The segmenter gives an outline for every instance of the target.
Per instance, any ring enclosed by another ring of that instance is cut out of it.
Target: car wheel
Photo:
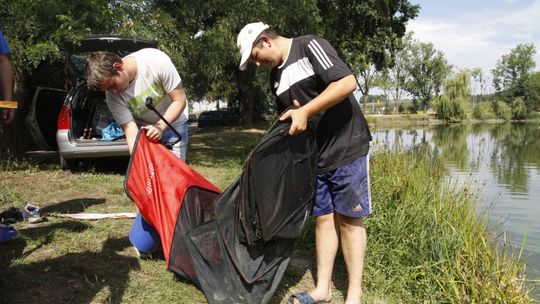
[[[79,159],[65,159],[64,157],[60,156],[60,165],[63,170],[69,170],[73,172],[74,172],[78,169],[79,165]]]

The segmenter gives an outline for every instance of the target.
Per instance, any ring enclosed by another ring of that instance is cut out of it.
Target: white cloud
[[[540,0],[538,0],[525,7],[513,11],[505,10],[489,9],[479,12],[464,13],[459,16],[455,16],[443,18],[431,18],[419,16],[408,25],[408,30],[413,31],[416,39],[425,42],[430,42],[434,44],[435,48],[442,51],[449,62],[459,68],[468,68],[481,67],[485,74],[488,75],[502,55],[507,53],[519,43],[534,43],[537,51],[535,59],[537,64],[537,71],[540,65]]]

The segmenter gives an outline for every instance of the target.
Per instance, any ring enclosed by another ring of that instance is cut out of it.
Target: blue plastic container
[[[0,225],[0,242],[8,239],[16,237],[18,234],[17,230],[13,227],[12,226],[8,226]]]
[[[132,226],[129,235],[129,239],[132,244],[136,248],[141,252],[146,253],[152,253],[160,247],[161,242],[160,237],[156,229],[144,219],[140,213],[138,213]]]

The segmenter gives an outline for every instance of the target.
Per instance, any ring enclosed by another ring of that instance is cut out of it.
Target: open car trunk
[[[106,128],[111,126],[115,121],[107,106],[105,99],[105,93],[100,91],[92,91],[87,89],[86,84],[81,84],[75,94],[71,103],[71,121],[70,125],[72,138],[76,143],[81,145],[88,144],[96,145],[103,144],[109,145],[114,144],[126,144],[124,135],[113,140],[108,139],[106,132]]]
[[[68,91],[58,89],[39,87],[36,91],[28,114],[25,121],[29,132],[35,143],[33,151],[28,151],[27,155],[34,157],[50,157],[59,155],[61,166],[70,169],[77,168],[78,164],[98,158],[117,157],[123,157],[128,156],[128,149],[121,128],[117,126],[105,102],[105,94],[101,92],[90,91],[86,86],[83,73],[85,58],[93,51],[110,51],[122,56],[147,47],[157,47],[157,42],[152,40],[111,35],[87,36],[78,42],[68,42],[64,45],[70,83],[74,84]]]
[[[113,141],[103,141],[104,129],[115,121],[105,102],[105,92],[91,91],[87,89],[85,84],[81,84],[73,96],[67,100],[72,103],[63,105],[71,108],[70,125],[70,140],[74,142],[78,145],[112,145],[116,144],[120,145],[126,143],[124,136]],[[27,128],[35,143],[36,149],[26,152],[31,155],[55,155],[58,150],[58,144],[56,138],[56,134],[58,130],[58,121],[59,113],[67,96],[67,92],[63,90],[51,88],[37,87],[30,109],[25,121]]]

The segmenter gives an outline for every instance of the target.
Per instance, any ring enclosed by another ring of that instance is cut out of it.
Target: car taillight
[[[70,129],[70,106],[63,105],[61,109],[58,117],[58,121],[57,125],[59,130],[62,129]]]

